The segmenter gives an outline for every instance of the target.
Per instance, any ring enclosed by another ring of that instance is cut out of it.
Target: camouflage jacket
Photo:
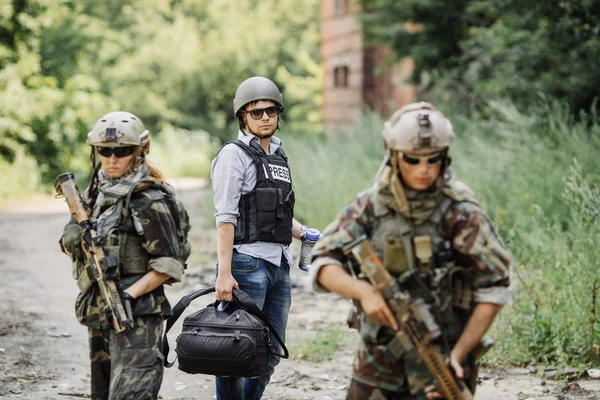
[[[474,199],[466,185],[456,181],[451,181],[443,189],[428,197],[438,206],[444,198],[451,200],[441,219],[439,235],[451,244],[456,258],[455,263],[471,271],[473,302],[488,302],[500,304],[510,303],[509,276],[509,256],[484,212]],[[352,265],[342,251],[344,247],[358,237],[365,233],[370,240],[383,225],[396,218],[397,211],[392,197],[376,185],[370,189],[358,195],[325,230],[322,237],[313,249],[313,261],[311,265],[311,274],[314,290],[322,292],[327,292],[317,281],[320,268],[329,264],[337,264],[349,272]],[[358,349],[354,365],[354,378],[366,384],[395,392],[406,390],[407,382],[413,394],[421,393],[432,385],[432,379],[426,367],[416,354],[409,354],[398,362],[390,363],[384,360],[385,346],[362,341]],[[424,208],[418,198],[409,199],[415,210]],[[383,249],[377,248],[379,255],[385,262]],[[407,219],[414,224],[416,220]]]
[[[185,269],[178,259],[178,245],[177,227],[166,200],[158,189],[146,189],[133,193],[130,205],[132,213],[125,221],[121,221],[114,229],[109,230],[104,240],[103,248],[106,254],[114,256],[118,259],[120,274],[117,286],[120,290],[125,290],[148,272],[153,270],[171,276],[170,282],[180,281]],[[93,286],[86,294],[80,293],[76,301],[76,315],[80,323],[98,329],[109,325],[102,311],[104,304],[97,285]],[[133,306],[133,315],[138,316],[152,314],[171,315],[171,309],[162,285],[153,291],[143,295],[136,299]],[[78,271],[86,265],[79,260],[75,260],[74,276],[77,280]],[[136,229],[134,219],[138,221]],[[139,230],[144,230],[140,235]]]

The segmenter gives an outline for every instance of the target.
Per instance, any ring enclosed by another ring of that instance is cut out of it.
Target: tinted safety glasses
[[[133,154],[135,150],[135,146],[128,146],[126,147],[97,147],[98,152],[101,156],[109,158],[114,154],[117,158],[125,157]]]
[[[405,154],[402,154],[402,158],[405,163],[412,165],[417,165],[423,160],[429,165],[433,165],[437,164],[441,162],[443,158],[443,154],[439,152],[439,154],[431,156],[426,156],[420,157],[416,156],[409,156]]]
[[[246,111],[250,116],[253,120],[258,120],[262,118],[264,112],[266,112],[267,116],[270,117],[275,117],[280,112],[280,108],[276,106],[272,106],[270,107],[258,109],[254,109]]]

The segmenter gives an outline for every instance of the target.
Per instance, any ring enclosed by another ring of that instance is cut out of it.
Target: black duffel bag
[[[231,376],[250,377],[267,376],[269,372],[269,353],[288,359],[289,353],[283,342],[260,309],[244,291],[233,288],[233,298],[237,307],[227,307],[228,311],[222,311],[217,308],[220,302],[216,301],[205,308],[187,316],[184,320],[181,334],[176,338],[176,349],[179,369],[190,374],[206,374],[218,376]],[[167,319],[163,342],[164,366],[169,368],[175,363],[168,363],[169,345],[167,339],[167,334],[175,322],[194,299],[216,290],[212,287],[195,292],[183,297],[173,308],[173,315]],[[275,351],[270,340],[270,332],[280,344],[284,354]]]

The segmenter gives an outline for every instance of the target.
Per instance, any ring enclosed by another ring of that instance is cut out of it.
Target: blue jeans
[[[280,268],[267,261],[244,254],[234,252],[232,260],[232,275],[239,285],[240,289],[247,293],[263,312],[279,336],[284,342],[288,315],[291,303],[290,267],[283,255]],[[216,392],[217,400],[260,400],[276,366],[280,361],[280,357],[271,354],[269,360],[269,375],[257,378],[245,379],[240,377],[216,378]],[[283,352],[275,339],[271,334],[271,341],[281,353]],[[231,305],[226,303],[225,307]]]

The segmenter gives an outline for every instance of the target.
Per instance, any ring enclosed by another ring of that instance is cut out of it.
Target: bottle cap
[[[319,240],[320,236],[320,231],[316,229],[312,228],[309,228],[305,231],[304,235],[304,239],[307,240],[311,241],[315,241]]]

